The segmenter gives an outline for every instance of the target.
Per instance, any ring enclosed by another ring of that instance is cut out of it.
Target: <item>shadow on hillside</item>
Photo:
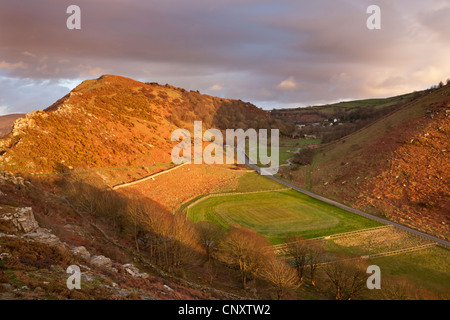
[[[56,183],[65,197],[74,209],[80,213],[100,219],[110,228],[110,233],[130,244],[136,252],[146,257],[159,266],[172,271],[196,264],[201,259],[202,254],[193,225],[188,221],[184,215],[171,213],[155,201],[138,196],[130,197],[120,193],[100,184],[96,178],[88,175],[83,177],[76,173],[61,176]]]

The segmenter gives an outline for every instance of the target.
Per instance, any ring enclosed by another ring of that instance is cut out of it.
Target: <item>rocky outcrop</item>
[[[24,180],[24,178],[15,175],[7,171],[4,171],[0,170],[0,185],[3,184],[8,183],[21,187],[29,186],[31,185],[29,181]]]
[[[0,206],[0,220],[3,221],[9,222],[11,229],[11,233],[7,234],[4,233],[0,234],[0,237],[20,237],[29,241],[34,241],[44,243],[53,246],[63,245],[61,242],[49,229],[41,228],[35,218],[31,207],[16,208],[8,206]]]
[[[20,208],[11,208],[5,212],[0,214],[0,220],[10,221],[14,227],[16,232],[25,233],[31,233],[36,232],[39,228],[39,226],[33,215],[32,208],[28,207]],[[1,206],[0,210],[3,209]]]
[[[33,114],[26,113],[25,117],[18,118],[14,123],[12,132],[13,136],[17,136],[24,133],[24,130],[31,129],[29,128],[34,128],[36,125],[35,121],[33,118]]]
[[[137,278],[141,278],[145,279],[149,277],[150,276],[146,273],[141,273],[141,272],[137,267],[132,264],[125,264],[123,266],[126,272],[132,276]]]

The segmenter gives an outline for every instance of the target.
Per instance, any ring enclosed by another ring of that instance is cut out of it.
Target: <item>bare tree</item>
[[[262,278],[266,280],[273,286],[276,291],[278,301],[281,300],[287,290],[291,290],[295,289],[299,287],[295,270],[286,263],[274,257],[274,258],[268,261],[265,265],[261,272]]]
[[[217,278],[218,274],[218,272],[214,264],[214,261],[207,261],[205,265],[205,275],[207,278],[209,284],[212,285],[213,285],[214,280]]]
[[[312,241],[308,241],[307,246],[307,252],[308,256],[307,256],[309,268],[310,268],[310,275],[311,283],[314,287],[315,285],[315,273],[320,263],[323,262],[323,258],[325,251],[322,245],[317,242]]]
[[[215,223],[208,221],[202,221],[196,224],[196,229],[199,236],[201,246],[204,248],[207,256],[207,261],[210,261],[212,254],[218,247],[220,241],[224,238],[225,234],[224,230],[220,226]]]
[[[399,277],[383,277],[383,283],[382,288],[383,289],[379,290],[382,298],[389,300],[437,300],[441,298],[437,296],[423,287],[412,282],[405,278]]]
[[[237,267],[240,271],[241,275],[242,288],[247,290],[247,279],[250,274],[256,275],[264,264],[268,257],[274,254],[270,244],[265,237],[251,230],[239,227],[231,227],[225,239],[219,244],[220,257],[223,261],[231,266]]]
[[[304,271],[307,264],[308,248],[307,241],[303,237],[299,236],[290,236],[286,238],[286,253],[291,256],[295,267],[297,271],[299,282],[301,285],[303,282]]]
[[[357,296],[366,285],[367,276],[366,271],[366,265],[363,259],[350,259],[341,256],[337,259],[343,259],[345,260],[334,261],[327,264],[324,269],[334,289],[335,296],[336,300],[350,300]]]
[[[388,300],[408,300],[415,299],[414,294],[416,291],[415,285],[411,283],[411,282],[404,278],[400,278],[384,277],[383,280],[383,286],[381,291],[381,295]]]
[[[168,267],[170,269],[175,268],[179,268],[187,264],[196,264],[199,256],[200,249],[198,245],[199,241],[193,225],[186,219],[184,215],[177,214],[173,215],[166,210],[153,206],[147,206],[145,216],[141,223],[142,228],[145,230],[148,241],[148,251],[152,259],[159,265]]]
[[[315,286],[315,272],[318,267],[319,263],[323,262],[324,249],[323,249],[322,245],[317,242],[311,240],[307,240],[300,236],[290,236],[286,238],[286,249],[287,253],[291,256],[299,278],[299,283],[302,284],[305,272],[305,268],[309,265],[309,272],[311,280],[312,285]]]

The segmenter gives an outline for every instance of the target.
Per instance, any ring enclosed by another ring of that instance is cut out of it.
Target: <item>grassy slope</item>
[[[354,111],[359,108],[373,106],[377,109],[381,109],[402,102],[406,102],[410,100],[414,95],[414,93],[407,94],[393,97],[378,99],[369,99],[349,101],[341,102],[324,106],[313,107],[314,109],[319,110],[325,113],[330,114],[340,111],[344,110],[345,111]]]
[[[237,187],[233,190],[230,191],[235,192],[252,192],[257,191],[276,190],[285,188],[285,186],[277,182],[272,180],[253,172],[248,172],[250,173],[246,173],[239,179]]]
[[[281,109],[273,110],[272,114],[284,120],[297,122],[303,115],[307,115],[315,112],[319,112],[322,114],[317,116],[315,122],[320,119],[325,120],[325,117],[344,112],[347,113],[358,111],[367,108],[374,107],[374,109],[379,110],[399,104],[404,104],[409,102],[424,92],[418,92],[416,93],[410,93],[398,96],[390,97],[386,98],[346,101],[325,105],[298,108],[296,109]]]
[[[292,190],[241,195],[233,195],[209,198],[190,208],[188,215],[195,222],[206,220],[215,222],[225,228],[235,223],[254,230],[268,237],[271,242],[277,244],[283,242],[285,236],[295,234],[310,238],[345,232],[378,226],[380,225],[375,222],[324,203]]]
[[[378,265],[381,269],[383,274],[388,275],[404,277],[429,290],[436,293],[446,294],[447,300],[450,295],[450,256],[447,249],[438,247],[428,249],[394,256],[377,258],[369,261],[372,264]]]

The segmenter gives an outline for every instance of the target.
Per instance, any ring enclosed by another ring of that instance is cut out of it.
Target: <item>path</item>
[[[154,178],[160,175],[168,173],[174,170],[178,169],[187,164],[188,163],[184,163],[180,165],[176,165],[176,166],[159,172],[145,177],[134,181],[117,185],[112,187],[113,190],[117,190],[121,188],[127,187],[133,185],[144,182],[151,179],[152,180],[154,180]]]

